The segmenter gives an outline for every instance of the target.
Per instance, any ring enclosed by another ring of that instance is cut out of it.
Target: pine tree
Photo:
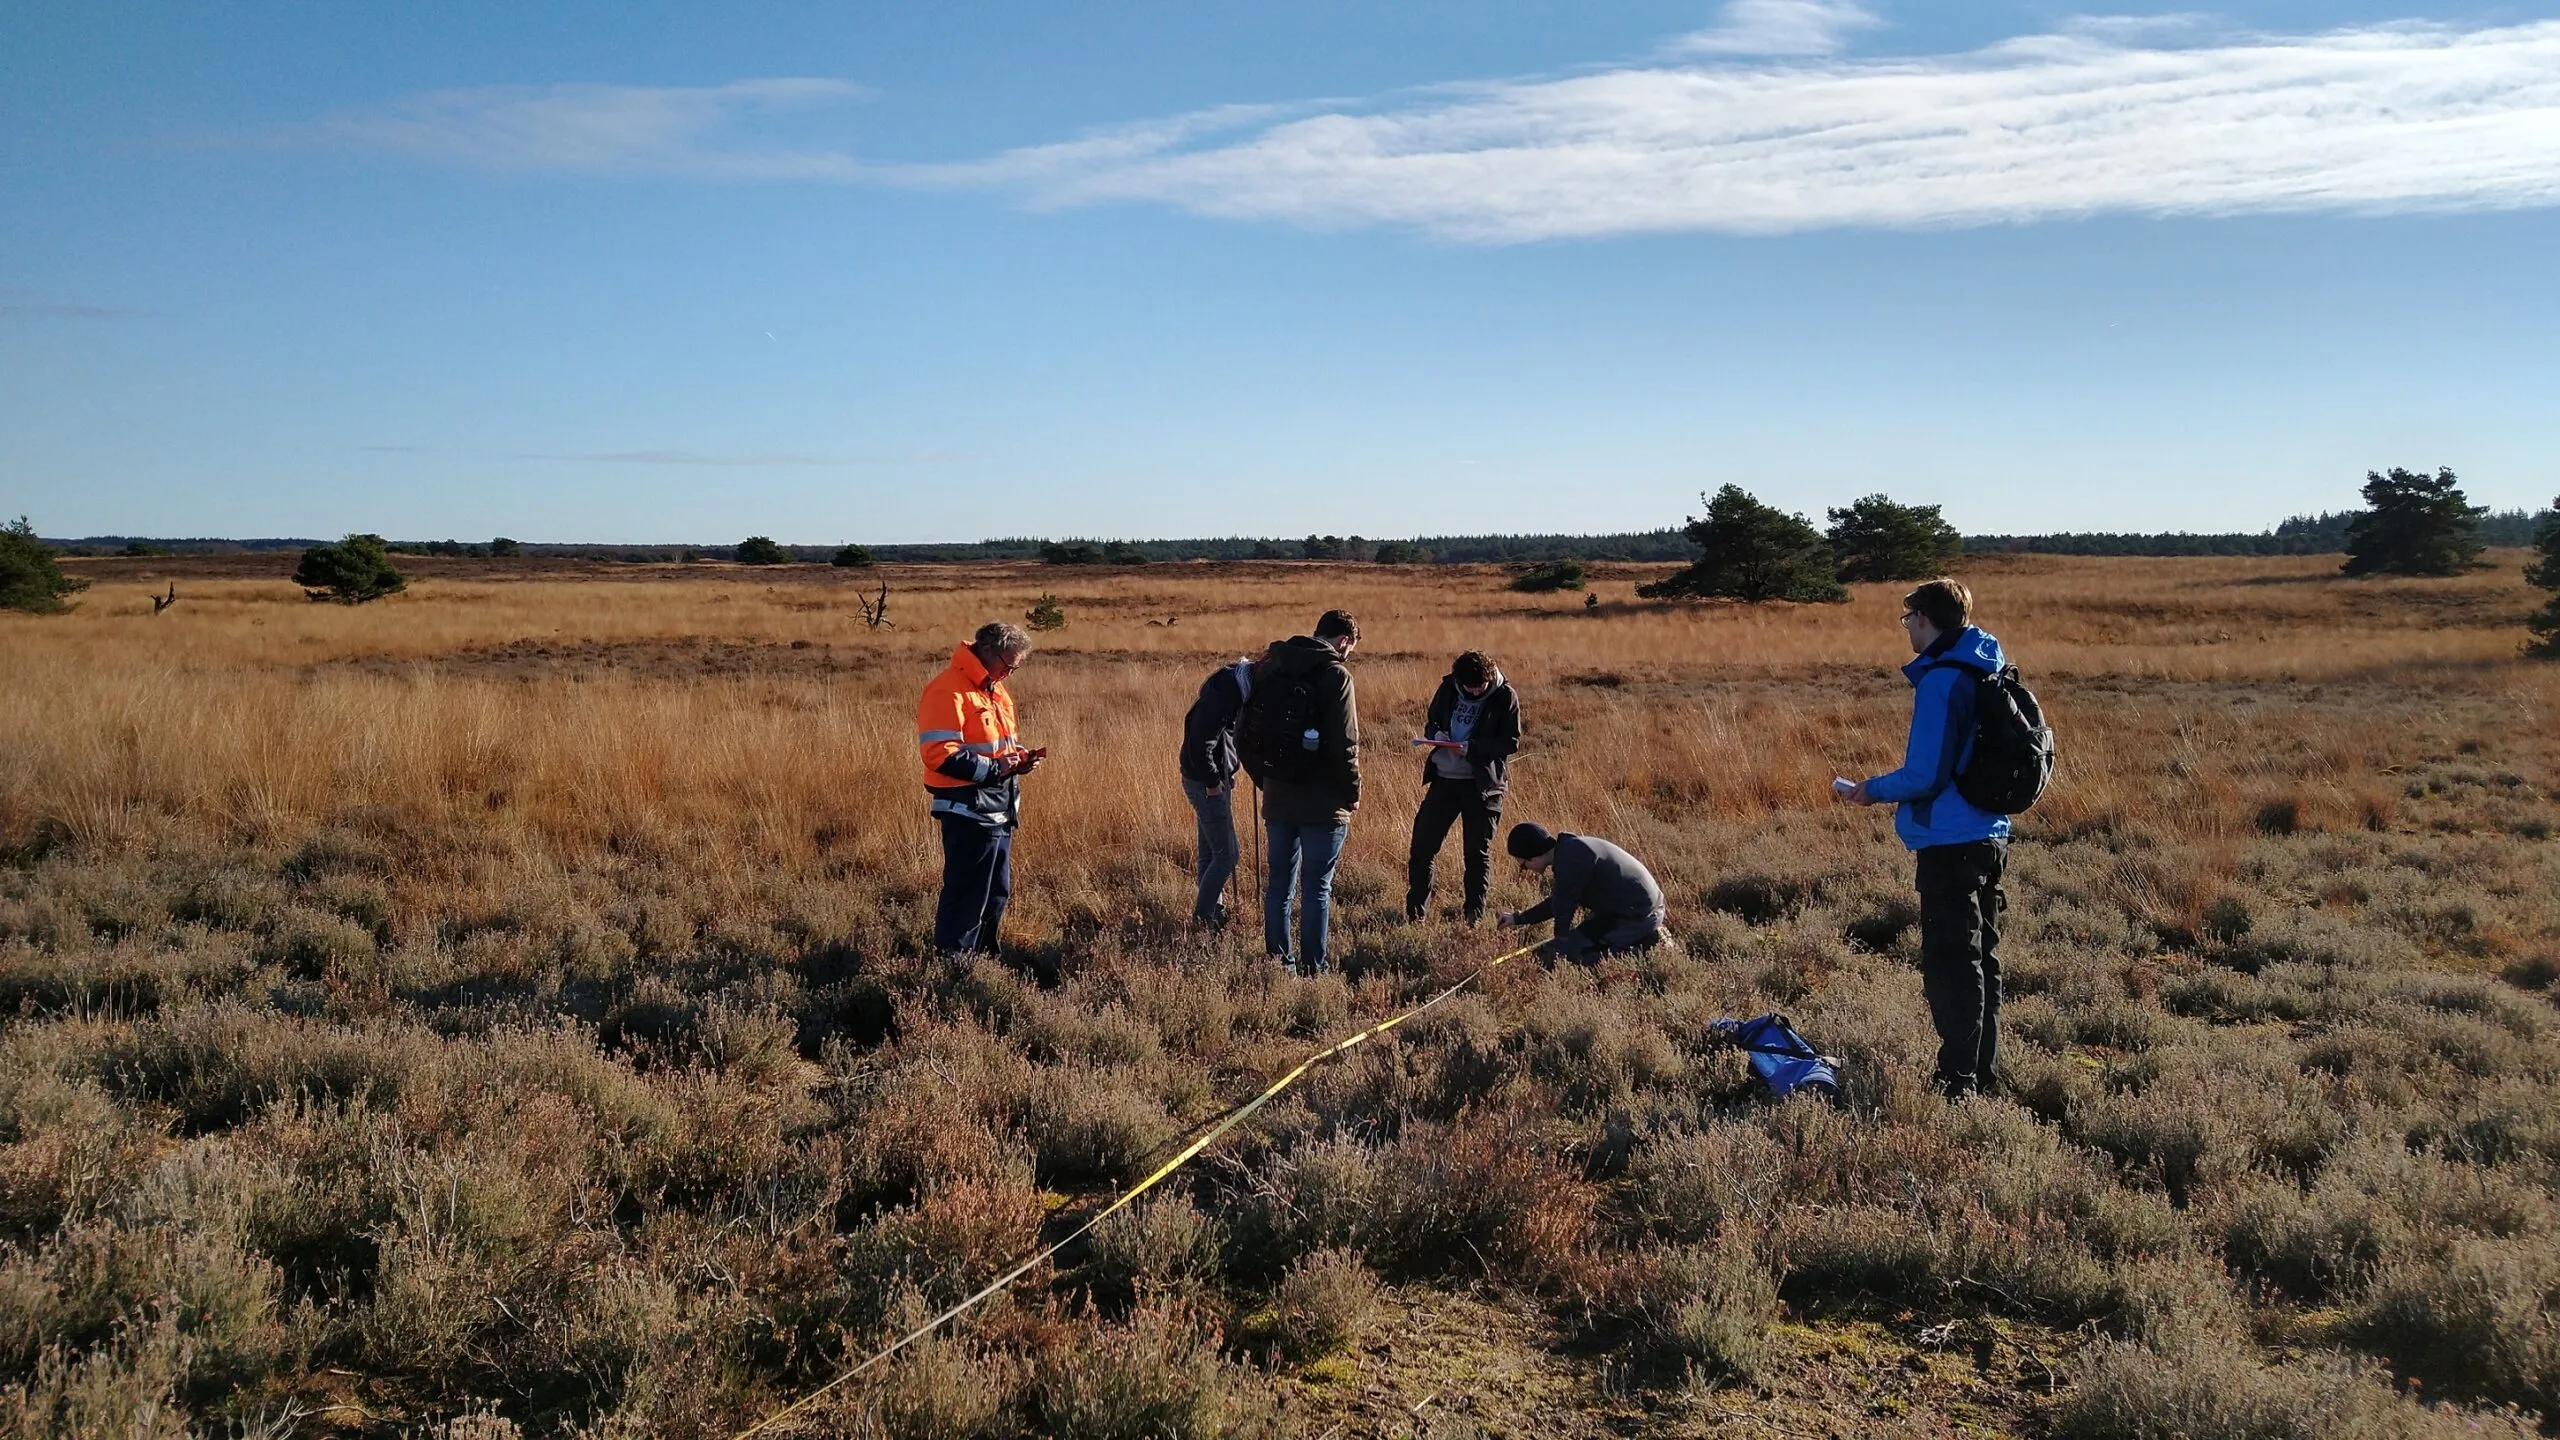
[[[1963,550],[1962,537],[1942,519],[1939,506],[1904,506],[1878,494],[1860,498],[1847,508],[1826,511],[1831,524],[1826,534],[1837,559],[1839,579],[1846,582],[1918,580],[1943,574]]]
[[[405,578],[389,563],[385,542],[378,534],[350,534],[337,544],[316,546],[304,550],[293,578],[315,602],[330,600],[351,604],[363,603],[405,590]]]
[[[64,575],[56,562],[54,551],[38,540],[29,520],[23,516],[0,529],[0,608],[53,614],[67,609],[63,597],[86,587],[87,580]]]
[[[1752,602],[1775,600],[1834,602],[1847,600],[1847,593],[1838,580],[1832,547],[1806,518],[1765,505],[1736,485],[1726,485],[1707,501],[1707,516],[1690,520],[1683,534],[1701,555],[1689,568],[1637,590],[1645,598],[1689,596],[1727,597]]]
[[[2341,570],[2351,576],[2381,573],[2446,577],[2474,567],[2482,548],[2478,524],[2487,509],[2469,505],[2450,468],[2440,468],[2433,477],[2395,467],[2387,475],[2370,471],[2362,492],[2368,509],[2350,520],[2347,535],[2348,558]]]
[[[2555,498],[2553,508],[2539,515],[2535,536],[2536,559],[2525,567],[2525,579],[2534,587],[2553,592],[2552,598],[2529,619],[2528,626],[2536,638],[2528,647],[2527,653],[2538,658],[2560,659],[2560,498]]]

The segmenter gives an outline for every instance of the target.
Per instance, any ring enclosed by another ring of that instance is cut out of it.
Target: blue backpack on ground
[[[1782,1099],[1799,1089],[1807,1089],[1827,1099],[1837,1100],[1840,1088],[1836,1060],[1817,1053],[1782,1014],[1769,1014],[1749,1020],[1720,1019],[1709,1025],[1710,1036],[1745,1051],[1755,1080],[1775,1099]]]

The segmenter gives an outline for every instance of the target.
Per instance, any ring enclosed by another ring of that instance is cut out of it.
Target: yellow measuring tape
[[[1501,965],[1537,950],[1534,943],[1494,958],[1422,1003],[1327,1046],[1281,1076],[1258,1095],[1234,1109],[1145,1178],[1063,1238],[1035,1252],[974,1293],[815,1390],[736,1435],[733,1440],[748,1440],[790,1418],[1010,1285],[1146,1193],[1280,1094],[1320,1063],[1387,1032],[1452,997]]]

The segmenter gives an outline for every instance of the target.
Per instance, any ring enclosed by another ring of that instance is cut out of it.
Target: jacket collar
[[[973,688],[987,689],[992,687],[992,682],[985,666],[968,643],[963,642],[955,650],[951,667]]]

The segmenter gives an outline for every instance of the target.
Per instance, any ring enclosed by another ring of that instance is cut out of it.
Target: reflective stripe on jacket
[[[957,814],[989,824],[1011,826],[1017,819],[1018,785],[1014,776],[999,774],[998,758],[1017,748],[1014,702],[1002,683],[991,679],[975,652],[965,643],[956,648],[951,664],[926,685],[917,710],[917,735],[924,778],[936,814]]]

